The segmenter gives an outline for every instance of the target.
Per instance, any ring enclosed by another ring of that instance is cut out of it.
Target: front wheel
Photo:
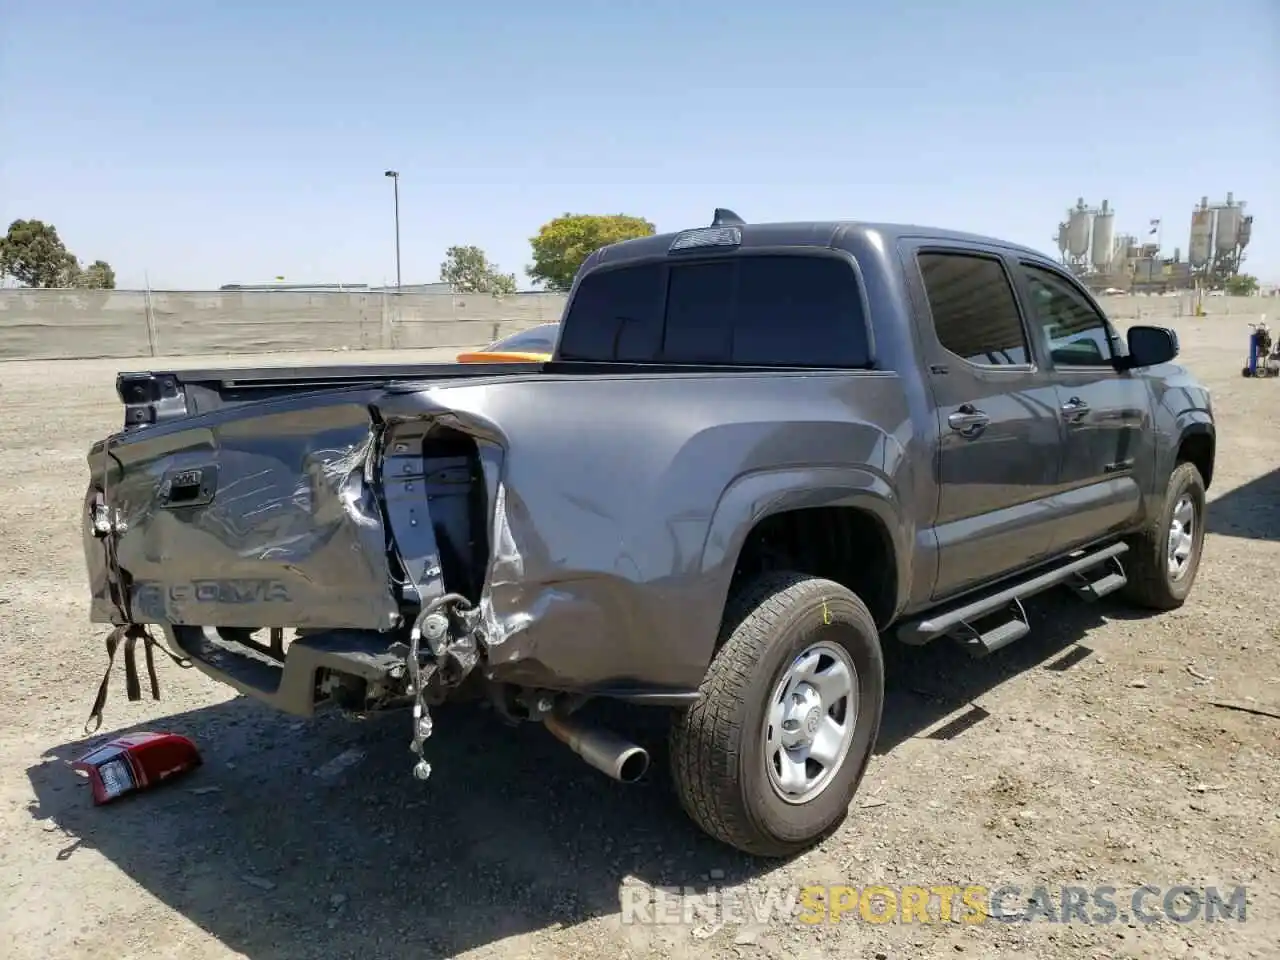
[[[788,857],[818,842],[840,826],[867,767],[878,734],[884,697],[884,660],[874,619],[860,598],[833,581],[793,572],[769,572],[737,589],[727,605],[718,648],[702,684],[700,702],[676,717],[671,733],[672,774],[683,808],[705,833],[744,852],[769,857]]]
[[[1182,605],[1191,591],[1197,574],[1203,546],[1206,496],[1203,478],[1194,463],[1184,462],[1177,465],[1169,479],[1162,509],[1147,528],[1130,540],[1130,553],[1124,561],[1129,570],[1125,596],[1136,605],[1155,610],[1172,610]]]

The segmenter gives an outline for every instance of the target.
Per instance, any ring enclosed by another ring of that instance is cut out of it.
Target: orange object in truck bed
[[[559,324],[549,323],[536,326],[505,337],[477,350],[460,353],[455,360],[460,363],[529,362],[543,362],[551,359]]]

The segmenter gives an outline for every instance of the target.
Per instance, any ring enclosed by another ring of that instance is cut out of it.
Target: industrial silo
[[[1253,216],[1243,216],[1240,222],[1238,236],[1238,243],[1241,249],[1247,247],[1250,241]]]
[[[1192,222],[1188,248],[1188,259],[1192,267],[1196,269],[1203,268],[1211,259],[1214,228],[1215,210],[1208,206],[1208,199],[1204,196],[1199,207],[1193,210]]]
[[[1114,211],[1110,210],[1108,202],[1104,200],[1099,211],[1093,219],[1092,234],[1091,259],[1094,270],[1100,272],[1109,271],[1114,255]]]
[[[1233,195],[1228,192],[1226,203],[1217,208],[1217,224],[1215,246],[1216,253],[1225,254],[1233,253],[1238,246],[1242,216],[1242,205],[1236,205],[1233,200]]]
[[[1083,198],[1079,198],[1076,207],[1069,212],[1067,237],[1068,251],[1072,258],[1079,260],[1087,257],[1090,251],[1090,240],[1092,221],[1092,213],[1085,205]]]

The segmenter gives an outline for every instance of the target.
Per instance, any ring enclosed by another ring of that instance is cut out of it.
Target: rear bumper
[[[406,645],[381,632],[353,630],[335,630],[306,634],[289,645],[280,659],[202,628],[166,625],[162,628],[174,650],[190,658],[192,664],[206,676],[282,712],[301,717],[312,717],[317,706],[332,701],[328,679],[364,681],[363,698],[371,708],[379,700],[393,701],[404,695]],[[687,707],[700,700],[699,690],[659,686],[611,683],[562,691],[656,707]]]
[[[202,673],[280,711],[305,718],[314,714],[316,705],[329,700],[324,681],[331,675],[364,680],[369,690],[388,689],[396,683],[394,674],[404,666],[404,648],[384,633],[356,630],[333,630],[304,635],[290,643],[281,661],[252,647],[198,627],[164,625],[163,630],[176,652],[186,655]]]

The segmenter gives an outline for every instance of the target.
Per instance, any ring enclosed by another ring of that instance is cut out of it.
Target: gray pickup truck
[[[648,705],[669,714],[671,773],[681,804],[705,832],[749,854],[784,857],[818,841],[842,823],[877,739],[884,696],[883,644],[948,640],[983,656],[1027,635],[1026,597],[1062,585],[1090,600],[1117,591],[1153,611],[1182,605],[1196,576],[1216,447],[1210,393],[1178,365],[1174,332],[1135,325],[1122,337],[1072,274],[1038,252],[993,239],[930,228],[853,222],[750,224],[721,209],[711,226],[624,242],[594,251],[575,278],[550,362],[120,373],[125,427],[92,447],[82,523],[94,622],[115,625],[110,639],[160,643],[147,628],[158,625],[177,659],[288,713],[309,716],[319,705],[357,711],[404,707],[411,715],[414,774],[426,780],[431,707],[451,698],[484,698],[511,720],[540,722],[595,767],[624,782],[645,774],[645,749],[582,719],[581,705],[600,697]]]

